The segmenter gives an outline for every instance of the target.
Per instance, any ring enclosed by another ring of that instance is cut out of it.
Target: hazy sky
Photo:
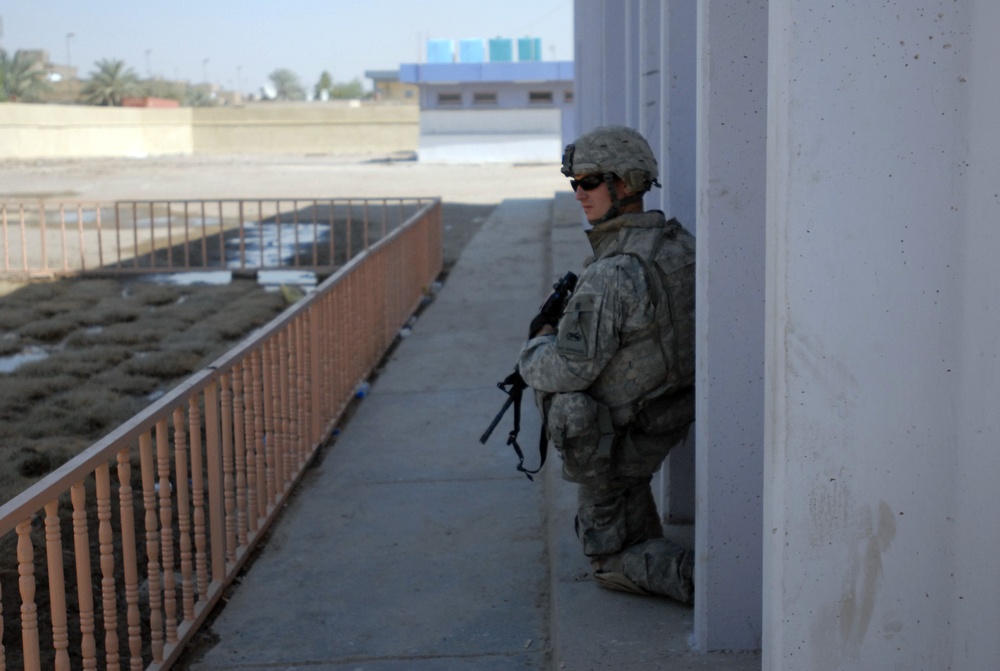
[[[147,0],[0,0],[0,46],[12,54],[19,49],[47,49],[51,63],[76,65],[80,77],[86,78],[100,59],[123,59],[140,77],[151,75],[197,82],[207,80],[230,89],[258,92],[276,68],[290,68],[310,91],[325,69],[340,83],[359,77],[367,90],[372,82],[364,78],[364,70],[394,70],[402,63],[423,62],[428,39],[453,39],[533,36],[541,38],[543,60],[572,60],[573,0],[280,0],[182,0],[151,2]]]

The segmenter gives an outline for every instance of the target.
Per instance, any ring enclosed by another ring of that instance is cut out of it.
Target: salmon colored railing
[[[1,566],[3,612],[0,669],[164,669],[169,668],[238,574],[317,450],[327,440],[356,391],[394,341],[398,331],[426,297],[427,290],[442,269],[440,201],[424,203],[409,218],[321,283],[317,290],[191,378],[25,492],[0,507],[0,540],[16,552],[16,566]]]

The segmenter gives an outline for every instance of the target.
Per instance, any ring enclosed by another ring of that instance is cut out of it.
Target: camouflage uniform
[[[559,322],[557,334],[531,338],[523,348],[519,362],[520,375],[535,391],[549,437],[562,456],[564,478],[579,485],[576,527],[584,552],[598,568],[595,578],[625,575],[628,591],[666,595],[686,603],[693,598],[693,554],[662,538],[662,529],[650,486],[652,474],[658,470],[669,450],[684,438],[694,417],[694,238],[675,220],[667,221],[661,211],[620,215],[587,231],[595,255],[586,266]]]

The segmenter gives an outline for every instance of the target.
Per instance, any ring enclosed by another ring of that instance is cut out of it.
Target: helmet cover
[[[588,132],[566,147],[563,157],[561,172],[568,177],[582,175],[611,173],[619,177],[633,193],[643,193],[649,190],[658,177],[657,161],[648,143],[642,135],[633,129],[622,126],[603,126]]]

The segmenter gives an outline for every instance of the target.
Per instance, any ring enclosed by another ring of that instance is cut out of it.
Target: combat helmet
[[[618,216],[621,206],[642,200],[642,195],[654,186],[659,186],[657,161],[648,143],[642,135],[633,129],[622,126],[603,126],[588,132],[566,147],[563,155],[561,173],[571,178],[577,175],[603,174],[614,203],[605,220]],[[613,184],[615,175],[621,179],[634,194],[623,199],[618,199]]]

